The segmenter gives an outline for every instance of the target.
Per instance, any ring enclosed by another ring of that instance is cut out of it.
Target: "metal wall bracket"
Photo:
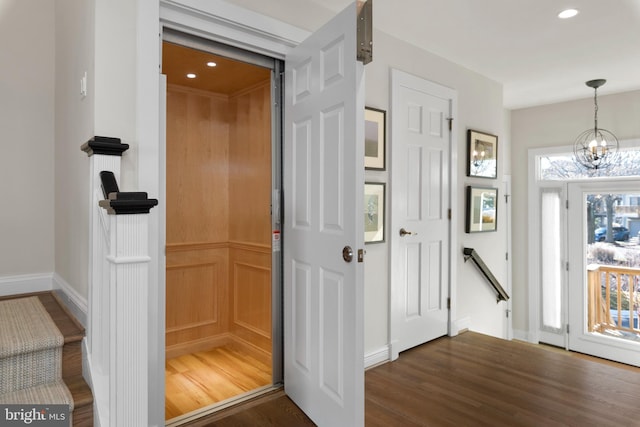
[[[372,4],[373,0],[367,0],[363,1],[358,1],[357,28],[357,60],[362,62],[364,66],[372,61],[372,50],[373,46],[372,33],[373,28],[372,13]]]

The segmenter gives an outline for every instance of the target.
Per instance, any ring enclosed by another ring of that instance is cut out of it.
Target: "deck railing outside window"
[[[621,267],[592,264],[587,267],[588,279],[588,324],[589,332],[599,332],[604,333],[615,329],[623,334],[640,334],[640,268]]]

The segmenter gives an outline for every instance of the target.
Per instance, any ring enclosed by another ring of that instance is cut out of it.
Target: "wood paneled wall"
[[[171,356],[175,356],[189,352],[202,350],[226,343],[229,329],[229,274],[228,269],[229,251],[225,242],[218,245],[193,244],[193,245],[167,246],[166,291],[166,346]]]
[[[250,344],[251,348],[245,348],[266,363],[265,357],[260,357],[261,352],[269,355],[268,360],[269,365],[272,345],[271,263],[272,257],[270,246],[247,245],[232,243],[230,250],[230,275],[231,291],[229,296],[231,311],[231,333],[242,342]]]
[[[229,200],[229,207],[233,220],[230,224],[229,235],[231,241],[264,245],[271,245],[271,170],[272,166],[271,151],[271,105],[270,86],[267,82],[234,95],[231,99],[232,123],[230,129],[230,145],[229,150],[230,164],[229,185],[230,189]]]
[[[271,101],[270,84],[266,82],[228,97],[178,86],[169,85],[167,99],[167,331],[166,339],[167,357],[227,344],[239,346],[266,362],[271,363]]]
[[[229,102],[227,97],[178,86],[169,86],[167,94],[167,189],[167,245],[188,244],[195,242],[227,242],[229,238],[229,210],[228,206],[229,194]]]

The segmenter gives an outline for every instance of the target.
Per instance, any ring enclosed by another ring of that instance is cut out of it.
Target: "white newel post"
[[[149,258],[148,242],[149,210],[158,204],[156,199],[147,199],[147,192],[121,192],[117,185],[120,169],[120,155],[129,147],[115,138],[96,137],[81,147],[91,158],[91,198],[90,284],[89,289],[90,303],[88,345],[89,367],[94,393],[96,419],[101,426],[148,426],[148,328]]]
[[[110,366],[109,385],[109,412],[110,426],[148,426],[148,338],[149,250],[148,245],[149,211],[158,203],[156,199],[148,199],[146,192],[112,192],[105,190],[109,197],[98,204],[109,213],[109,234],[110,242],[107,257],[110,273],[109,285],[111,332],[109,343]],[[109,177],[101,176],[103,188],[109,188]]]
[[[111,395],[110,404],[111,426],[146,426],[148,414],[148,371],[147,367],[148,355],[147,335],[148,329],[148,264],[150,259],[148,255],[148,214],[110,215],[111,237],[110,251],[108,258],[110,265],[110,287],[111,299],[114,303],[111,308],[112,330],[110,353],[111,365],[110,387]]]
[[[87,368],[95,402],[94,418],[97,425],[109,426],[109,369],[110,362],[109,347],[111,320],[109,313],[110,302],[109,291],[109,265],[106,257],[109,252],[109,219],[106,211],[99,206],[99,201],[104,199],[100,176],[100,171],[109,171],[113,173],[116,180],[120,179],[121,155],[129,148],[128,144],[122,144],[119,138],[113,138],[96,136],[82,145],[80,149],[89,155],[90,168],[89,175],[89,232],[88,305],[88,324],[86,335]]]

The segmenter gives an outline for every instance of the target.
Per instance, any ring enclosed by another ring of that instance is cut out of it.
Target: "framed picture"
[[[468,233],[497,231],[497,223],[498,189],[494,188],[467,186],[466,203],[467,203],[466,220],[466,227],[465,231]]]
[[[385,160],[386,112],[382,110],[366,107],[365,112],[365,169],[374,170],[385,170]]]
[[[364,194],[364,215],[365,243],[373,243],[384,242],[385,206],[385,183],[380,183],[366,182]]]
[[[467,175],[471,177],[492,178],[497,178],[497,148],[498,138],[497,136],[469,129],[467,133],[468,149]]]

